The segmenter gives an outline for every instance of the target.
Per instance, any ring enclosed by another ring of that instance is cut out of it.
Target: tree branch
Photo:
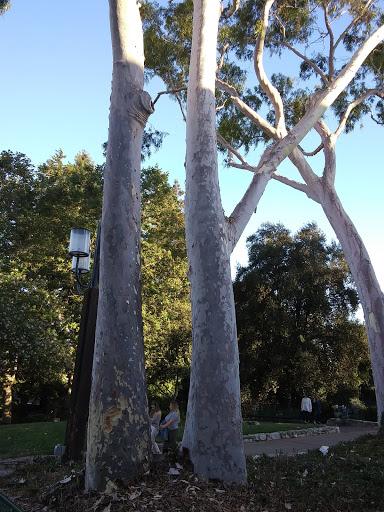
[[[323,148],[323,143],[321,143],[315,150],[311,152],[306,152],[299,144],[298,147],[299,149],[304,156],[308,156],[309,157],[314,156],[320,152]]]
[[[334,53],[335,49],[334,44],[334,37],[333,32],[330,25],[328,17],[328,5],[330,4],[324,4],[323,8],[324,10],[324,17],[325,23],[329,36],[330,40],[329,45],[328,68],[329,66],[328,72],[330,81],[333,81],[334,77]]]
[[[334,184],[336,173],[336,164],[335,145],[337,138],[329,129],[323,120],[319,119],[314,128],[320,136],[322,140],[324,147],[324,156],[325,162],[323,174],[323,178],[325,182],[330,183],[334,186]]]
[[[223,65],[224,61],[225,54],[230,45],[229,44],[227,41],[222,48],[221,51],[220,59],[219,59],[217,67],[216,74],[220,71]]]
[[[304,193],[310,198],[314,200],[320,204],[320,200],[318,194],[306,185],[306,184],[299,182],[290,179],[285,176],[276,173],[272,173],[272,178],[279,182],[280,182],[288,186]]]
[[[382,99],[384,99],[384,92],[377,89],[369,89],[362,95],[349,104],[347,108],[344,112],[341,118],[339,125],[337,129],[334,133],[335,137],[338,138],[344,129],[349,116],[353,109],[360,104],[373,95],[377,95]]]
[[[239,96],[235,88],[219,79],[216,79],[216,87],[219,89],[228,93],[232,102],[238,110],[242,113],[265,133],[273,139],[277,139],[276,129],[271,125],[262,117],[255,111],[244,102]]]
[[[283,41],[279,41],[271,38],[270,42],[280,45],[284,46],[289,49],[295,54],[303,60],[314,69],[315,72],[319,74],[323,81],[326,86],[330,85],[329,84],[329,81],[327,77],[321,70],[317,65],[304,55],[298,51],[292,46],[290,44]]]
[[[342,33],[337,40],[334,46],[334,49],[338,48],[337,47],[344,38],[345,36],[349,31],[362,17],[365,13],[371,6],[372,4],[376,2],[376,0],[368,0],[364,6],[360,14],[354,18],[348,26]]]
[[[283,103],[279,92],[273,85],[268,78],[264,70],[263,63],[263,53],[267,29],[268,27],[268,19],[270,10],[275,0],[267,0],[264,7],[261,33],[257,39],[254,54],[254,66],[256,75],[263,90],[270,100],[274,108],[276,121],[275,126],[277,131],[285,135],[286,133]]]
[[[334,81],[326,90],[322,90],[313,95],[311,104],[303,117],[289,133],[265,151],[258,165],[254,169],[254,176],[250,185],[228,220],[233,247],[237,242],[252,214],[272,174],[283,160],[292,153],[291,158],[297,158],[301,166],[299,170],[307,184],[311,183],[310,187],[315,189],[318,178],[307,163],[297,147],[306,134],[315,126],[325,112],[352,80],[370,52],[384,39],[384,24],[372,34],[358,49]]]
[[[175,96],[176,97],[178,104],[179,102],[179,106],[183,117],[183,119],[186,123],[186,115],[185,115],[182,103],[177,92],[176,91]]]
[[[247,165],[249,165],[239,152],[231,145],[227,142],[225,138],[217,132],[217,138],[218,142],[232,154],[236,156],[242,164],[249,166]]]
[[[153,104],[154,106],[160,97],[161,96],[165,94],[175,94],[182,91],[186,91],[187,89],[187,87],[181,87],[176,89],[170,90],[162,91],[158,93],[154,101],[153,100]]]
[[[232,5],[230,9],[226,15],[226,18],[230,18],[231,16],[235,14],[239,7],[240,1],[241,0],[233,0],[233,1]]]

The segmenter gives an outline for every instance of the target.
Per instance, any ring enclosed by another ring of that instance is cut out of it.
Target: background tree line
[[[2,387],[2,420],[11,421],[12,396],[24,402],[15,409],[15,420],[24,420],[33,406],[26,406],[27,399],[40,400],[39,418],[48,418],[53,412],[61,415],[72,377],[82,299],[76,291],[67,256],[67,246],[71,227],[82,226],[92,230],[94,240],[102,203],[103,166],[96,166],[86,152],[80,153],[73,164],[64,164],[64,154],[60,151],[36,169],[24,155],[3,151],[0,160],[0,305],[1,309],[0,380]],[[315,224],[309,224],[293,237],[283,225],[263,225],[249,240],[249,265],[238,269],[234,285],[239,337],[241,385],[243,406],[247,412],[254,403],[278,403],[284,406],[297,403],[304,389],[309,389],[331,403],[369,395],[372,385],[368,350],[364,327],[352,317],[360,303],[340,247],[334,243],[327,245],[324,236]],[[142,171],[142,281],[143,315],[148,391],[150,396],[162,400],[179,393],[182,402],[187,400],[190,359],[191,325],[183,210],[183,194],[178,183],[169,184],[167,174],[155,166]]]
[[[2,313],[0,321],[0,381],[2,388],[2,418],[5,422],[11,419],[12,396],[15,392],[19,400],[33,399],[41,403],[42,418],[50,415],[56,402],[62,406],[71,384],[81,311],[82,297],[77,293],[67,254],[71,227],[85,227],[91,230],[93,243],[101,210],[104,167],[95,165],[85,152],[78,155],[74,163],[64,164],[64,155],[60,150],[44,164],[35,169],[26,156],[5,150],[0,157],[0,306]],[[178,184],[169,185],[166,173],[155,167],[143,170],[141,179],[142,191],[142,219],[143,311],[147,368],[148,393],[158,397],[173,395],[179,382],[188,373],[190,345],[190,311],[189,307],[182,193]],[[21,420],[32,407],[19,407]]]
[[[278,404],[282,407],[298,407],[301,398],[306,393],[320,398],[324,404],[347,404],[354,397],[371,403],[375,401],[368,346],[364,327],[354,316],[360,303],[349,269],[339,245],[333,242],[328,245],[324,235],[315,224],[309,223],[293,236],[282,224],[264,224],[255,234],[248,238],[249,264],[238,269],[234,285],[238,331],[243,405],[250,410],[254,404]]]

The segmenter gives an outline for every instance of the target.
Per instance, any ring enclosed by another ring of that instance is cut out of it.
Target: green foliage
[[[248,267],[239,267],[234,285],[239,341],[241,383],[252,401],[287,403],[298,401],[305,390],[332,401],[337,396],[343,396],[345,401],[358,394],[359,386],[364,382],[371,386],[368,348],[363,326],[350,318],[358,306],[357,294],[350,277],[350,273],[339,246],[333,243],[327,247],[324,234],[313,224],[308,224],[293,236],[282,224],[265,224],[255,234],[248,238],[249,260]]]
[[[155,75],[162,77],[168,91],[186,86],[186,78],[188,74],[192,34],[192,22],[193,4],[192,0],[179,3],[169,3],[168,8],[161,7],[155,2],[144,2],[140,10],[143,22],[146,72],[146,80]],[[185,93],[180,92],[180,97],[184,102],[186,97]]]
[[[0,15],[5,14],[3,13],[11,7],[11,4],[10,0],[0,0]]]
[[[335,79],[344,67],[349,57],[383,21],[382,9],[375,2],[369,4],[361,0],[317,2],[300,0],[277,0],[271,8],[265,42],[264,62],[268,53],[276,68],[276,61],[280,58],[289,58],[292,65],[288,76],[276,75],[270,79],[282,96],[287,129],[291,129],[302,118],[311,95]],[[187,87],[192,30],[192,0],[186,0],[176,3],[170,2],[167,8],[161,8],[155,3],[146,2],[142,8],[147,74],[161,77],[168,91]],[[218,48],[220,63],[217,72],[217,78],[234,87],[242,100],[257,112],[261,110],[271,124],[275,124],[274,108],[266,94],[258,87],[250,91],[247,86],[250,65],[248,61],[253,59],[256,42],[261,32],[263,10],[266,2],[259,0],[243,0],[234,15],[228,17],[230,5],[224,7],[219,25]],[[229,93],[221,91],[216,92],[217,106],[217,124],[219,132],[236,150],[242,149],[246,153],[259,144],[269,143],[269,139],[248,119],[234,108]],[[343,95],[331,108],[339,122],[348,105],[372,88],[382,89],[383,77],[383,43],[371,54],[362,68],[346,89]],[[350,131],[369,113],[379,125],[384,122],[382,96],[373,94],[353,108],[346,125],[346,132]],[[174,97],[185,109],[186,103],[186,91],[178,91]]]
[[[168,183],[168,175],[156,167],[147,169],[142,172],[142,281],[143,315],[148,391],[150,395],[158,397],[176,395],[179,382],[189,373],[190,359],[191,327],[190,320],[189,286],[187,278],[187,263],[182,194],[177,181],[172,188]]]
[[[145,129],[143,133],[142,149],[141,156],[141,160],[143,161],[148,158],[152,155],[153,150],[157,151],[161,147],[164,137],[168,134],[153,129],[150,127]]]
[[[101,214],[104,167],[95,166],[86,152],[79,153],[73,163],[64,164],[64,154],[60,151],[36,170],[25,156],[7,151],[0,155],[0,306],[2,313],[0,320],[0,384],[7,375],[17,374],[14,388],[27,397],[42,396],[45,383],[61,383],[67,386],[73,370],[82,299],[76,291],[67,256],[69,234],[72,227],[86,227],[93,232],[91,239],[95,241],[97,221]],[[177,183],[172,187],[167,183],[168,175],[156,167],[142,171],[142,234],[144,327],[148,370],[148,382],[154,395],[173,394],[180,379],[188,372],[190,343],[190,311],[188,297],[189,290],[186,274],[187,262],[186,255],[182,193]]]
[[[75,290],[73,278],[68,271],[67,247],[70,229],[78,225],[95,229],[101,208],[102,180],[102,168],[96,167],[85,152],[78,155],[74,164],[64,164],[65,155],[60,151],[36,170],[24,155],[3,151],[0,157],[0,265],[2,324],[0,350],[1,357],[0,374],[1,382],[8,375],[16,374],[14,389],[28,397],[39,396],[45,383],[68,385],[73,366],[81,304],[81,298]]]

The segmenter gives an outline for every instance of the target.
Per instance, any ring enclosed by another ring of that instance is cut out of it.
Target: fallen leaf
[[[289,503],[285,503],[285,507],[287,510],[291,510],[292,509],[292,505]]]
[[[111,508],[111,503],[110,503],[101,511],[104,512],[110,512]]]
[[[59,482],[63,484],[69,483],[72,479],[72,476],[67,476],[69,477],[66,477],[62,480]]]
[[[23,484],[27,481],[23,478],[21,478],[18,483],[21,484]]]
[[[141,492],[140,491],[132,493],[129,497],[129,500],[133,501],[134,500],[141,495]]]

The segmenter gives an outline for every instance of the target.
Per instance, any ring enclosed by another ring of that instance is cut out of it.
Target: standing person
[[[155,440],[157,434],[159,430],[159,426],[161,418],[161,411],[158,403],[156,402],[152,402],[151,407],[151,412],[152,414],[150,418],[151,424],[151,431],[152,453],[155,454],[159,454],[161,453],[159,448]]]
[[[312,404],[313,423],[316,424],[316,423],[320,423],[320,419],[322,411],[321,402],[317,396],[315,396],[313,401]]]
[[[179,408],[177,402],[173,401],[170,404],[170,411],[160,426],[161,429],[167,429],[167,439],[165,439],[163,446],[163,453],[168,453],[169,449],[175,454],[177,447],[177,439],[179,419]]]
[[[307,423],[310,421],[310,418],[312,410],[312,402],[310,398],[308,397],[306,393],[304,393],[304,397],[302,398],[301,405],[301,409],[304,422]]]

